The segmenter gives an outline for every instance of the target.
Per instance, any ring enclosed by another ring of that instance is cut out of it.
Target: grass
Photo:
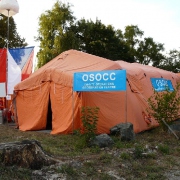
[[[27,139],[34,139],[40,142],[45,151],[56,158],[63,161],[63,165],[57,165],[53,167],[44,167],[44,174],[52,172],[63,175],[68,179],[76,180],[76,179],[110,180],[114,180],[118,177],[128,180],[134,179],[136,180],[147,179],[151,180],[156,179],[167,179],[167,173],[171,171],[171,174],[168,174],[168,177],[174,174],[177,176],[180,175],[176,170],[179,169],[180,163],[180,141],[176,139],[173,135],[163,131],[159,128],[137,134],[134,141],[128,142],[121,142],[118,137],[112,137],[115,143],[113,147],[109,148],[88,147],[84,144],[84,140],[78,135],[52,135],[47,133],[32,131],[23,132],[15,129],[6,124],[0,125],[0,143],[19,141]],[[26,180],[33,179],[33,171],[29,169],[25,169],[13,166],[14,167],[7,167],[0,163],[0,180],[11,179]]]

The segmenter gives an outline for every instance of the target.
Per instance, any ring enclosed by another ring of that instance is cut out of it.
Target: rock
[[[176,131],[180,132],[180,122],[175,122],[171,125],[170,124],[170,128],[174,131]]]
[[[89,146],[99,146],[101,148],[105,147],[109,147],[113,145],[114,143],[114,142],[111,137],[106,134],[102,134],[97,136],[91,140],[90,141]]]
[[[21,142],[0,143],[0,162],[4,164],[6,166],[12,166],[16,165],[16,166],[24,168],[28,168],[36,170],[40,169],[44,166],[47,166],[59,162],[58,160],[54,159],[46,154],[43,150],[40,143],[38,141],[34,140],[25,140]]]
[[[129,123],[121,123],[115,126],[110,129],[110,134],[113,135],[120,135],[120,137],[122,141],[127,140],[127,141],[134,140],[135,136],[135,134],[133,128],[133,124],[128,122]]]

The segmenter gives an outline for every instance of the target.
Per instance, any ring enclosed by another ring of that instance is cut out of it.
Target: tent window
[[[52,130],[52,115],[51,102],[49,97],[48,109],[47,118],[46,130],[47,129],[48,130]]]

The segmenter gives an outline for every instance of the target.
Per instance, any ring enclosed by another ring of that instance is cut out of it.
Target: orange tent
[[[80,116],[81,118],[81,108],[84,106],[100,107],[97,129],[97,134],[105,133],[109,133],[110,128],[122,122],[129,122],[133,123],[135,133],[137,133],[151,128],[158,125],[156,121],[151,118],[151,122],[146,119],[147,115],[146,110],[148,106],[147,99],[154,92],[150,81],[150,77],[161,77],[172,80],[173,85],[175,85],[177,81],[180,81],[180,77],[173,73],[148,66],[141,65],[136,63],[131,64],[121,61],[113,61],[75,50],[69,50],[61,54],[39,69],[27,79],[15,86],[15,97],[19,129],[23,131],[32,130],[40,130],[45,129],[52,125],[52,129],[51,134],[66,134],[74,132],[72,131],[78,129],[82,126]],[[73,92],[73,74],[76,72],[97,71],[108,70],[115,70],[118,69],[126,69],[127,73],[127,91],[111,92]]]

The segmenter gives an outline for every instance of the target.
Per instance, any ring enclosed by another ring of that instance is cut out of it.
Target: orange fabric
[[[63,133],[63,134],[72,133],[72,132],[80,127],[80,99],[75,91],[72,95],[72,88],[62,86],[62,85],[51,83],[51,92],[50,90],[51,98],[51,104],[53,117],[52,120],[52,132],[50,133],[54,134]]]
[[[49,94],[50,84],[49,82],[45,82],[38,86],[33,87],[29,89],[22,91],[18,91],[17,94],[16,99],[17,115],[18,119],[19,129],[23,131],[30,130],[34,130],[45,129],[46,127],[48,103],[49,99]]]
[[[145,122],[147,119],[142,112],[147,113],[148,104],[147,99],[152,95],[153,91],[150,79],[152,77],[171,79],[173,86],[175,86],[177,82],[180,82],[180,78],[177,74],[149,66],[147,66],[136,63],[131,64],[123,61],[112,61],[92,55],[74,50],[70,50],[61,54],[39,69],[28,78],[15,86],[17,113],[20,130],[26,131],[27,130],[33,130],[44,129],[46,128],[48,108],[48,102],[51,101],[52,117],[52,129],[51,134],[68,134],[82,127],[81,120],[81,108],[84,106],[88,106],[99,107],[99,117],[97,129],[97,133],[109,133],[110,128],[122,122],[129,122],[133,123],[135,133],[144,131],[158,125],[158,124],[152,117],[150,123]],[[116,69],[126,69],[127,73],[127,92],[72,92],[73,80],[73,76],[74,72],[98,71],[105,70],[113,70]]]

